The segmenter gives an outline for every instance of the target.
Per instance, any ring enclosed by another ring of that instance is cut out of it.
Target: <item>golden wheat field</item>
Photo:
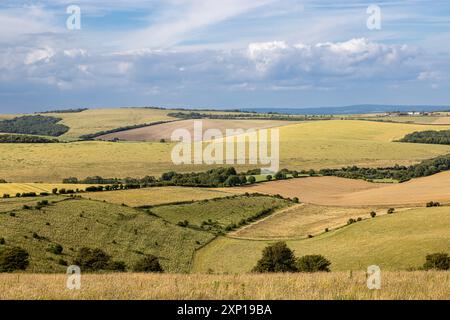
[[[125,274],[81,275],[81,289],[72,291],[66,288],[67,275],[8,274],[0,275],[0,299],[20,299],[57,300],[67,299],[134,300],[150,299],[185,300],[209,300],[213,299],[238,300],[276,300],[280,299],[291,300],[374,300],[395,299],[406,300],[421,299],[446,300],[450,299],[450,275],[446,272],[382,272],[381,290],[368,290],[365,272],[341,272],[337,273],[301,274],[273,274],[256,275],[252,274],[234,275],[187,275]]]
[[[2,197],[6,194],[14,197],[18,193],[22,193],[35,192],[36,194],[43,193],[51,193],[54,188],[61,189],[84,190],[88,187],[93,185],[81,184],[67,184],[57,183],[53,184],[39,183],[2,183],[0,186],[0,197]]]

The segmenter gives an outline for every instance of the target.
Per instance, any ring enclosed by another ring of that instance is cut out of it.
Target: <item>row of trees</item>
[[[333,118],[332,116],[318,116],[296,115],[288,115],[276,113],[214,113],[187,112],[173,112],[168,114],[168,116],[181,119],[210,119],[233,120],[275,120],[292,121],[296,121],[319,120],[329,120]]]
[[[56,139],[51,139],[43,137],[37,136],[24,135],[14,134],[0,134],[0,143],[56,143],[60,142]]]
[[[6,133],[27,134],[37,135],[52,136],[59,136],[65,133],[69,130],[70,127],[57,123],[63,119],[54,117],[38,115],[33,115],[31,116],[25,116],[17,117],[13,119],[4,120],[0,121],[0,132]]]
[[[397,165],[393,167],[379,168],[362,168],[355,166],[347,167],[339,169],[323,169],[319,171],[319,174],[326,176],[336,176],[345,178],[370,180],[383,179],[392,179],[404,182],[414,178],[428,176],[445,171],[450,170],[450,154],[449,154],[432,159],[425,160],[418,164],[409,166],[401,166]]]
[[[446,130],[438,131],[428,130],[430,131],[415,132],[408,134],[403,138],[399,140],[399,142],[418,143],[433,144],[437,144],[450,145],[450,130]]]

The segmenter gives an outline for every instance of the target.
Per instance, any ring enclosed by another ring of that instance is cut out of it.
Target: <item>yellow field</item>
[[[231,189],[230,192],[217,189],[200,188],[178,187],[154,187],[156,188],[151,188],[131,190],[124,190],[105,192],[84,193],[82,197],[102,201],[104,200],[111,203],[121,204],[123,203],[129,206],[138,207],[138,206],[155,205],[195,200],[194,201],[230,196],[234,194]]]
[[[322,206],[301,204],[277,212],[263,219],[228,234],[229,237],[238,238],[260,240],[274,240],[297,239],[305,238],[309,235],[315,235],[323,233],[326,227],[330,230],[344,226],[350,218],[356,219],[359,217],[366,219],[370,218],[370,212],[375,211],[378,217],[387,213],[387,209],[374,207],[370,208],[349,208]]]
[[[280,148],[281,166],[293,169],[304,169],[345,166],[349,165],[368,166],[384,166],[398,164],[410,164],[450,152],[450,146],[398,143],[390,142],[394,139],[402,137],[407,133],[419,130],[426,130],[435,127],[429,126],[403,124],[381,123],[366,121],[321,121],[289,125],[280,128],[281,144]],[[172,143],[152,143],[138,142],[120,143],[98,142],[77,142],[75,143],[51,144],[0,144],[0,178],[15,182],[28,182],[32,181],[59,182],[64,178],[74,176],[81,178],[96,175],[107,177],[142,177],[148,175],[157,175],[169,171],[202,171],[212,166],[196,165],[174,166],[171,160]],[[240,169],[247,169],[251,166],[235,166]]]
[[[54,113],[44,114],[42,115],[58,117],[62,119],[61,124],[67,125],[71,129],[62,137],[75,138],[84,135],[131,125],[141,124],[174,119],[166,115],[172,111],[166,110],[152,109],[136,108],[116,108],[114,109],[90,109],[82,112],[70,113]]]
[[[17,193],[21,193],[34,192],[38,194],[44,192],[51,193],[54,188],[63,189],[61,188],[68,189],[77,190],[75,189],[83,190],[92,185],[76,184],[56,184],[34,183],[7,183],[5,184],[0,184],[0,197],[3,197],[4,194],[8,194],[13,198]]]
[[[450,252],[450,207],[440,207],[438,208],[425,208],[413,209],[362,221],[340,229],[322,234],[311,239],[286,241],[289,247],[295,251],[296,256],[311,254],[321,254],[331,261],[331,267],[332,271],[364,270],[371,265],[378,265],[383,270],[390,270],[395,271],[421,267],[424,263],[426,254],[438,252]],[[249,272],[256,264],[261,255],[262,251],[270,241],[234,239],[224,237],[220,237],[198,251],[195,257],[193,271],[203,273],[212,270],[217,273],[242,273]]]
[[[307,274],[220,275],[118,274],[90,275],[82,275],[81,290],[66,290],[67,275],[0,274],[0,299],[10,299],[14,300],[29,299],[47,300],[76,299],[125,300],[156,300],[160,299],[173,300],[308,300],[410,300],[420,299],[448,300],[450,296],[450,279],[447,272],[382,272],[381,290],[368,290],[366,282],[366,277],[363,272],[347,273],[335,273]]]

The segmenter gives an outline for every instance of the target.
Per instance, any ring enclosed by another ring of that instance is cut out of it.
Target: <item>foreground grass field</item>
[[[236,193],[231,189],[228,191],[217,189],[182,187],[153,187],[153,188],[122,190],[107,192],[94,192],[84,193],[82,196],[86,198],[118,204],[125,204],[133,207],[158,205],[178,202],[203,200],[229,196]]]
[[[367,166],[387,166],[397,164],[410,164],[450,152],[450,146],[397,143],[391,141],[414,131],[434,129],[433,126],[373,122],[367,121],[319,121],[288,125],[280,128],[280,166],[292,169],[315,169],[329,167],[338,167],[350,165]],[[13,182],[28,182],[32,181],[61,182],[63,178],[74,176],[81,178],[97,175],[108,177],[142,177],[148,175],[157,175],[171,170],[182,171],[201,171],[212,167],[201,165],[192,165],[174,166],[171,159],[172,143],[151,143],[139,142],[119,143],[97,142],[79,142],[75,143],[33,145],[27,144],[0,144],[0,178]],[[239,165],[237,169],[247,169],[251,166]],[[442,129],[450,128],[442,125]]]
[[[450,207],[413,209],[362,221],[343,228],[320,235],[311,239],[287,241],[288,246],[295,251],[297,256],[309,254],[319,254],[323,255],[332,262],[331,269],[335,271],[352,270],[364,270],[369,266],[374,264],[379,266],[384,270],[402,270],[421,267],[425,261],[425,256],[432,252],[450,252]],[[262,251],[269,241],[262,241],[235,239],[220,237],[196,252],[193,271],[202,273],[211,270],[215,272],[243,273],[248,272],[255,266],[257,261],[261,256]]]
[[[302,300],[306,299],[319,300],[408,300],[419,299],[448,300],[450,296],[450,278],[447,272],[382,272],[382,285],[380,290],[368,290],[366,283],[366,277],[363,272],[347,273],[304,274],[224,275],[184,275],[124,274],[82,275],[82,285],[81,290],[66,290],[67,275],[0,274],[0,299],[47,299],[51,300],[72,299],[107,299],[131,300],[154,299],[181,300],[207,300],[211,299],[240,300],[276,300],[283,299]]]
[[[34,208],[27,210],[11,207],[9,211],[14,210],[14,216],[6,212],[0,214],[0,238],[4,238],[6,246],[18,246],[25,249],[30,255],[30,265],[26,272],[64,272],[66,267],[60,265],[60,258],[70,264],[81,247],[101,248],[115,260],[124,261],[130,268],[144,254],[152,254],[157,256],[164,269],[169,272],[176,272],[181,273],[190,271],[193,251],[214,238],[210,233],[175,226],[157,218],[134,209],[117,205],[95,201],[68,199],[64,197],[59,197],[59,202],[51,203],[40,210]],[[49,247],[58,244],[62,245],[64,250],[62,255],[56,255],[48,251]]]

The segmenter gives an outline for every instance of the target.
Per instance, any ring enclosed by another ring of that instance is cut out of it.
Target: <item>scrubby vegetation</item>
[[[78,266],[84,271],[96,272],[97,271],[118,271],[122,272],[126,270],[126,264],[121,261],[115,261],[111,260],[111,256],[106,253],[102,250],[97,248],[92,249],[83,246],[79,251],[76,257],[73,262],[73,264]]]
[[[320,255],[305,255],[307,256],[300,257],[296,262],[297,271],[300,272],[306,272],[310,273],[315,272],[330,272],[330,268],[331,262],[329,261],[324,257]]]
[[[0,249],[0,272],[11,272],[19,270],[24,270],[28,267],[29,263],[29,255],[27,251],[19,247],[12,247]]]
[[[70,109],[65,109],[49,111],[40,112],[38,112],[42,114],[51,113],[79,113],[88,110],[88,108],[75,108]]]
[[[161,266],[157,257],[153,255],[146,255],[138,261],[133,267],[133,271],[137,272],[141,272],[150,273],[148,272],[159,273],[164,272],[163,268]]]
[[[43,137],[26,135],[12,134],[0,134],[0,143],[56,143],[60,142],[56,139],[51,139]]]
[[[59,136],[66,133],[70,128],[62,124],[57,123],[63,119],[53,117],[37,115],[32,116],[25,116],[17,117],[13,119],[0,121],[0,132],[8,133],[27,134],[37,135],[52,136]]]
[[[427,130],[429,131],[414,132],[407,135],[403,138],[399,140],[399,142],[416,143],[435,144],[450,145],[450,130],[445,130],[439,131]]]
[[[435,254],[430,254],[426,256],[426,261],[423,267],[423,269],[428,270],[450,270],[450,258],[448,254],[446,253],[433,253]]]
[[[340,169],[322,169],[319,173],[325,176],[336,176],[344,178],[369,180],[386,179],[392,179],[404,182],[414,178],[429,176],[444,171],[450,170],[450,154],[449,154],[428,160],[425,160],[418,164],[410,166],[401,166],[397,165],[393,167],[381,168],[360,168],[356,166],[348,167]]]

